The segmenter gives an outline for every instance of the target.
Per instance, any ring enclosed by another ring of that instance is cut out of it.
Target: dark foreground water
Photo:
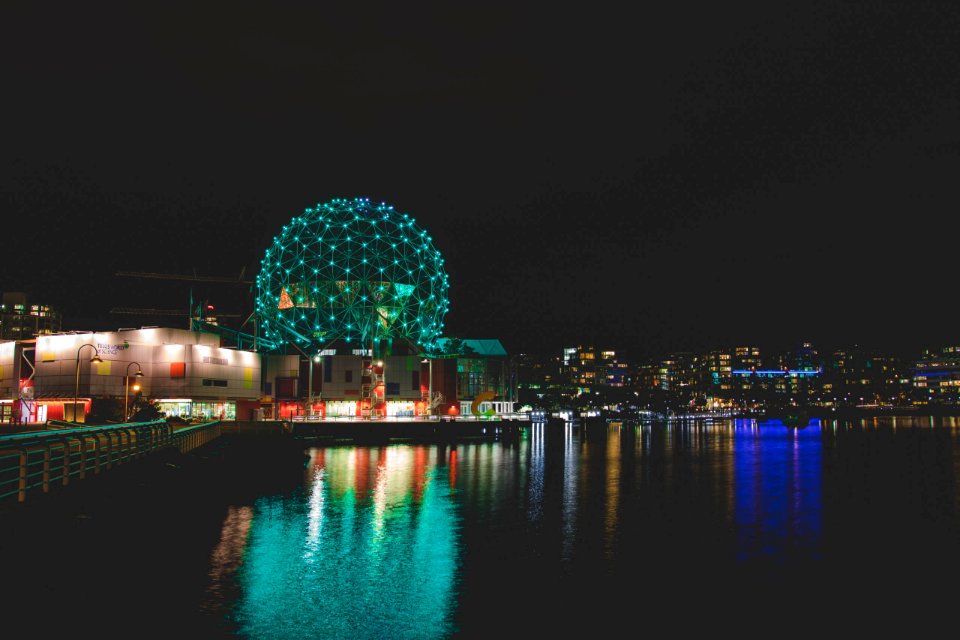
[[[26,623],[42,636],[62,626],[97,630],[99,637],[239,636],[253,638],[418,638],[671,633],[727,633],[754,637],[814,633],[941,633],[955,626],[960,560],[960,421],[954,418],[889,418],[854,422],[815,422],[801,430],[747,421],[664,425],[528,426],[518,440],[454,445],[329,446],[293,452],[271,440],[225,439],[203,453],[131,464],[53,497],[1,512],[3,577],[0,624]]]

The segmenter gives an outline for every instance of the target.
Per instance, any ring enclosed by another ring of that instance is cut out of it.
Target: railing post
[[[106,431],[104,434],[107,440],[106,453],[106,469],[110,469],[112,467],[113,449],[113,435],[111,431]]]
[[[99,475],[100,471],[101,463],[101,448],[100,444],[101,440],[101,434],[97,433],[98,434],[94,434],[94,458],[95,464],[94,469],[95,475]]]
[[[65,486],[69,485],[70,467],[70,451],[68,439],[64,438],[62,441],[63,450],[62,467],[62,485]]]
[[[18,499],[18,502],[23,503],[26,497],[27,481],[27,475],[28,453],[26,449],[21,449],[19,459]]]
[[[42,489],[44,493],[48,493],[50,485],[50,467],[51,449],[49,443],[45,443],[44,446],[43,469],[42,478]]]
[[[80,465],[79,476],[80,479],[86,479],[86,442],[85,437],[82,433],[78,438],[79,442]]]

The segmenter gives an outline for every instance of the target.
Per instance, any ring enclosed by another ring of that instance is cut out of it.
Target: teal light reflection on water
[[[254,638],[310,638],[333,637],[366,638],[446,638],[454,632],[453,624],[459,548],[459,521],[447,464],[430,462],[434,447],[391,446],[378,449],[343,447],[312,450],[307,481],[301,493],[261,499],[254,504],[243,561],[236,578],[242,594],[232,614],[241,635]]]

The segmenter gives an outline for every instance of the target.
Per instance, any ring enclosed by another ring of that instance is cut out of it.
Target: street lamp
[[[89,362],[96,364],[103,362],[99,356],[99,352],[94,344],[84,343],[78,349],[76,359],[76,376],[75,397],[73,407],[73,422],[78,422],[77,417],[77,409],[79,390],[80,360],[80,353],[84,346],[88,346],[94,349],[95,353],[94,357]]]
[[[125,380],[125,392],[124,415],[124,421],[129,420],[128,406],[129,384],[129,376],[130,378],[129,370],[134,363],[138,366],[138,370],[134,376],[141,379],[144,375],[141,366],[139,362],[130,362],[127,366]],[[137,386],[134,390],[138,390]]]
[[[319,355],[314,355],[312,360],[308,359],[309,368],[308,377],[307,416],[313,416],[313,398],[312,389],[313,385],[312,382],[314,363],[318,363],[321,360]]]
[[[432,358],[428,357],[421,361],[423,363],[428,363],[428,404],[427,402],[428,418],[432,415],[433,408],[432,385]]]
[[[383,396],[383,405],[384,417],[387,418],[387,397],[385,373],[385,366],[383,360],[377,360],[376,365],[380,370],[378,386],[382,386]],[[374,418],[372,410],[371,412],[371,419]]]

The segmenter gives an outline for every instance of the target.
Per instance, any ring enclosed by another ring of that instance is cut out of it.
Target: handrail
[[[165,420],[154,421],[79,427],[74,422],[50,421],[58,428],[41,432],[0,435],[0,500],[15,495],[19,502],[25,502],[27,491],[40,487],[45,494],[56,482],[66,487],[72,477],[85,478],[88,471],[99,474],[101,470],[164,448],[176,448],[183,454],[205,444],[221,435],[221,426],[219,420],[176,429]]]
[[[84,427],[74,427],[60,428],[60,425],[73,425],[77,424],[63,421],[52,420],[47,423],[59,428],[49,430],[26,432],[0,435],[0,449],[7,442],[26,440],[33,438],[57,438],[66,435],[83,433],[88,435],[93,433],[119,429],[124,429],[153,426],[165,426],[169,424],[164,420],[158,420],[146,422],[127,423],[107,425],[100,425]]]

